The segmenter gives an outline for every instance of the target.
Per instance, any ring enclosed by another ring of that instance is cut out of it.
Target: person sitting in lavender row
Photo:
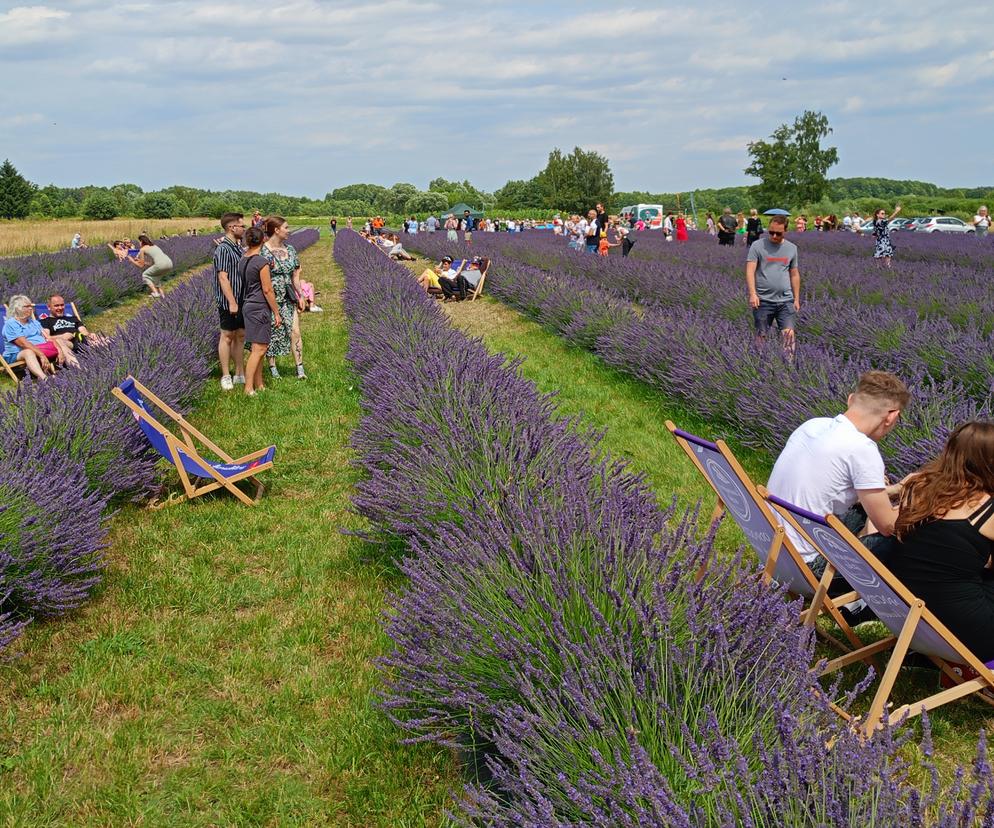
[[[70,350],[75,350],[78,345],[101,346],[106,345],[109,340],[102,335],[90,332],[77,316],[66,314],[67,302],[61,295],[55,294],[48,299],[49,314],[40,320],[43,330],[47,332],[49,338],[66,344]]]
[[[51,339],[34,316],[32,301],[26,295],[15,295],[8,301],[8,315],[4,322],[2,330],[4,349],[4,359],[8,362],[23,360],[29,373],[37,379],[42,379],[55,371],[54,363],[78,367],[78,362],[67,345],[57,340]]]

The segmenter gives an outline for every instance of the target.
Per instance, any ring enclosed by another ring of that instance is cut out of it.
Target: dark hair
[[[277,215],[268,216],[265,222],[265,231],[268,236],[273,236],[277,229],[279,229],[286,221],[286,219]]]
[[[776,225],[786,228],[787,226],[787,219],[785,216],[776,215],[771,218],[769,226]]]
[[[249,247],[255,247],[261,245],[266,237],[262,227],[253,226],[248,228],[247,228],[244,234],[244,243]]]
[[[913,529],[930,520],[944,517],[951,510],[959,507],[982,494],[994,494],[994,422],[973,421],[961,425],[951,433],[940,456],[926,465],[906,485],[902,493],[900,510],[895,529],[898,538],[903,540]]]
[[[223,230],[227,232],[228,226],[238,220],[242,220],[245,216],[241,213],[233,212],[225,212],[220,219],[220,223]]]
[[[139,246],[153,246],[153,241],[145,234],[141,234],[138,236]]]

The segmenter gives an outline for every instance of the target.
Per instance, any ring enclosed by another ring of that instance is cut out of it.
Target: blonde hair
[[[25,295],[13,295],[8,302],[8,307],[12,315],[15,316],[26,306],[33,308],[33,305],[29,297]]]

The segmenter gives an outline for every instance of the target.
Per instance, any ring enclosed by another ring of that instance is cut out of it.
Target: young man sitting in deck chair
[[[818,515],[836,514],[886,566],[894,546],[893,533],[898,512],[891,500],[899,497],[904,482],[887,485],[884,463],[876,443],[893,429],[910,396],[906,385],[895,375],[881,371],[869,371],[861,375],[856,389],[848,398],[848,410],[834,418],[814,418],[804,423],[792,433],[776,462],[766,487],[771,494]],[[787,533],[816,576],[821,577],[826,567],[826,560],[790,527],[785,526]],[[861,601],[842,613],[851,625],[874,619],[872,612]],[[850,592],[852,588],[837,574],[829,590],[832,597]]]

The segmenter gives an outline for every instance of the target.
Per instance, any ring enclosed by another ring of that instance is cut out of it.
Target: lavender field
[[[393,648],[383,662],[383,708],[410,741],[444,744],[472,757],[485,774],[454,797],[457,824],[506,826],[889,825],[970,825],[992,816],[992,780],[982,739],[977,766],[948,790],[932,775],[926,716],[924,777],[900,758],[908,735],[886,729],[864,744],[830,712],[813,670],[813,642],[782,595],[760,584],[753,563],[737,558],[698,583],[692,573],[712,553],[712,539],[696,537],[694,517],[662,509],[642,478],[597,452],[598,438],[579,422],[557,416],[553,401],[520,376],[516,366],[453,329],[407,271],[350,233],[339,233],[334,252],[346,275],[346,309],[353,323],[349,356],[361,383],[364,416],[353,440],[363,478],[355,496],[356,507],[371,523],[370,537],[398,555],[404,576],[386,623]],[[582,342],[581,325],[598,326],[602,338],[615,326],[648,317],[651,312],[565,268],[586,269],[587,261],[566,257],[548,271],[519,261],[511,252],[540,256],[547,239],[486,239],[473,250],[495,255],[494,292],[509,301],[528,276],[543,298],[534,313]],[[589,306],[556,305],[556,287],[580,294]],[[569,330],[582,309],[586,321]]]
[[[896,430],[881,447],[894,473],[909,472],[937,453],[950,429],[966,419],[990,416],[994,355],[994,285],[988,277],[994,264],[994,245],[969,237],[897,235],[898,254],[892,271],[874,266],[871,241],[843,233],[788,235],[798,243],[803,286],[796,359],[788,362],[775,342],[760,350],[754,347],[744,285],[745,247],[722,248],[701,233],[685,244],[665,243],[660,234],[640,233],[631,256],[602,258],[571,251],[550,232],[475,235],[472,252],[493,258],[487,291],[570,340],[599,354],[605,361],[678,399],[714,423],[715,435],[732,436],[744,444],[776,454],[791,431],[808,417],[837,413],[860,372],[871,367],[896,371],[913,390],[913,402]],[[420,235],[408,243],[433,258],[454,250],[441,235]]]

